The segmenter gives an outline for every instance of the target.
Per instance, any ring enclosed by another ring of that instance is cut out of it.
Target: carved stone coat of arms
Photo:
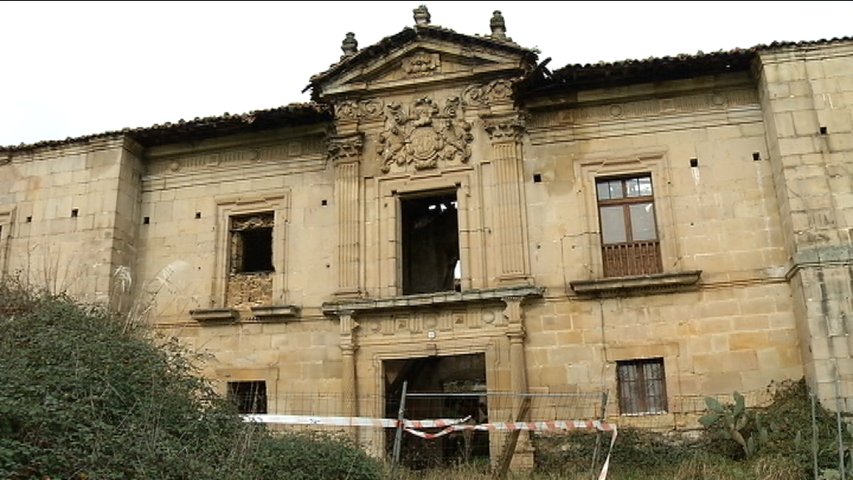
[[[447,100],[442,109],[432,100],[425,97],[417,100],[407,112],[400,104],[393,103],[386,106],[384,128],[379,137],[378,150],[383,162],[382,171],[386,173],[390,171],[392,165],[405,166],[411,164],[417,170],[436,168],[438,161],[464,163],[470,159],[472,139],[471,124],[463,119],[459,111],[461,102],[457,96]]]

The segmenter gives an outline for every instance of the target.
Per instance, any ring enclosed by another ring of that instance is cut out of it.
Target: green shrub
[[[95,308],[80,306],[65,297],[33,293],[14,285],[0,284],[0,471],[0,479],[228,479],[243,480],[285,478],[292,479],[333,479],[370,480],[378,478],[378,466],[362,452],[346,442],[329,438],[298,436],[273,437],[263,425],[244,424],[233,406],[216,396],[210,384],[196,372],[197,358],[171,340],[154,339],[149,332]]]

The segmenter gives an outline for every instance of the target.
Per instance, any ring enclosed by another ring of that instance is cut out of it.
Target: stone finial
[[[421,5],[413,10],[416,26],[422,26],[430,24],[431,16],[426,6],[425,5]]]
[[[342,42],[341,48],[345,56],[348,56],[356,53],[357,51],[358,43],[353,32],[347,32],[345,38]]]
[[[506,39],[506,27],[504,18],[500,10],[495,10],[492,17],[490,21],[490,25],[492,33],[492,37],[496,39]]]

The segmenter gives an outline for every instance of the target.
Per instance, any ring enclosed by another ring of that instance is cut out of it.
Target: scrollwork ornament
[[[461,100],[457,97],[449,98],[442,109],[431,99],[424,97],[417,100],[410,108],[408,112],[400,105],[395,103],[387,105],[385,109],[385,126],[379,137],[378,152],[382,161],[382,171],[388,173],[393,165],[402,166],[411,165],[417,170],[436,168],[439,161],[461,163],[466,163],[471,155],[471,143],[473,139],[470,123],[464,120],[461,115]]]

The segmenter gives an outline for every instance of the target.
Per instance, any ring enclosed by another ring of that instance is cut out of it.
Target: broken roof
[[[847,37],[796,42],[775,42],[744,49],[661,57],[592,64],[571,64],[546,74],[539,68],[537,74],[522,81],[517,91],[523,95],[538,95],[596,87],[605,87],[632,83],[678,79],[748,69],[755,56],[761,52],[791,48],[807,48],[853,41],[853,37]],[[313,102],[295,103],[280,107],[234,115],[228,114],[154,125],[149,127],[131,128],[57,140],[50,140],[11,146],[0,146],[0,153],[10,153],[82,143],[104,138],[127,135],[145,147],[176,142],[198,140],[215,136],[324,122],[332,119],[331,109],[327,106]],[[509,49],[536,58],[536,51],[523,48],[508,40],[498,40],[483,36],[472,36],[460,34],[448,29],[428,25],[405,28],[397,34],[383,39],[373,45],[344,58],[325,71],[311,78],[311,86],[332,77],[354,62],[380,56],[419,36],[467,42],[500,49]]]
[[[681,79],[698,76],[718,74],[727,72],[748,70],[753,60],[760,52],[790,48],[805,48],[852,41],[853,36],[812,41],[790,42],[774,42],[768,45],[759,45],[744,49],[736,48],[731,50],[706,53],[684,54],[636,60],[632,59],[614,62],[601,62],[594,64],[569,64],[546,75],[542,72],[523,81],[518,87],[518,91],[527,94],[545,94],[555,92],[615,86],[643,82]]]
[[[222,115],[199,118],[187,121],[183,120],[139,128],[130,128],[76,137],[70,137],[63,140],[50,140],[12,146],[0,146],[0,152],[16,152],[44,148],[58,147],[70,144],[83,143],[105,138],[126,135],[145,147],[171,143],[198,140],[222,135],[260,131],[290,126],[307,125],[331,120],[332,116],[329,107],[311,102],[307,103],[295,103],[276,108],[252,111],[244,114],[230,114],[226,112]]]

